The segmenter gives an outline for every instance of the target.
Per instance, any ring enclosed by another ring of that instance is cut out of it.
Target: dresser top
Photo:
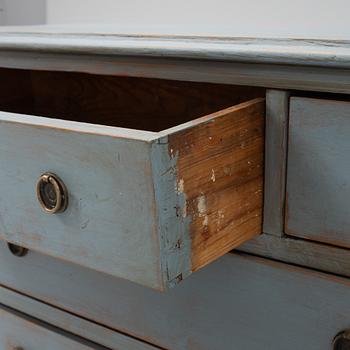
[[[350,41],[338,40],[289,39],[226,37],[217,37],[154,35],[119,34],[114,31],[112,26],[105,25],[93,26],[46,26],[0,27],[0,51],[20,51],[73,54],[119,56],[128,56],[151,57],[209,60],[252,63],[263,63],[297,65],[350,68]]]

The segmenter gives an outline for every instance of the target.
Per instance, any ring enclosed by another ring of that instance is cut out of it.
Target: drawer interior
[[[264,96],[264,89],[260,88],[207,83],[189,82],[142,78],[100,75],[70,72],[0,69],[0,79],[7,83],[0,86],[0,110],[10,112],[97,124],[113,126],[157,132],[254,98]]]

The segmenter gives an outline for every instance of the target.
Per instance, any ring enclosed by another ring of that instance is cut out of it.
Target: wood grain
[[[0,100],[0,110],[4,111],[98,124],[142,130],[159,131],[236,104],[252,98],[264,95],[264,89],[237,86],[152,79],[112,76],[67,72],[0,69],[0,77],[11,83],[2,88]]]
[[[22,105],[15,94],[17,103],[9,103],[6,97],[0,108],[10,110],[17,105],[22,114],[0,113],[0,160],[8,165],[0,170],[2,195],[0,199],[0,238],[78,264],[162,290],[177,283],[190,274],[261,231],[261,217],[264,104],[262,99],[215,112],[220,108],[262,95],[263,89],[219,85],[70,73],[2,70],[9,79],[14,73],[26,98],[29,93],[31,103]],[[64,180],[69,192],[69,206],[65,212],[54,216],[45,215],[38,204],[33,190],[40,175],[49,170]],[[186,212],[180,213],[183,208],[180,198],[181,181],[185,184]],[[215,110],[214,114],[197,117]],[[135,130],[143,128],[157,132]],[[176,167],[177,172],[168,171]],[[27,218],[24,223],[19,217]]]
[[[190,227],[192,271],[195,271],[252,237],[262,233],[262,194],[263,178],[264,116],[265,104],[263,99],[257,99],[221,111],[198,120],[195,125],[186,127],[169,135],[169,154],[177,156],[177,182],[185,196],[186,202],[181,214],[184,218],[191,217]]]

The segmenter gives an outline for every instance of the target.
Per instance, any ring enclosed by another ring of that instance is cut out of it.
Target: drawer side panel
[[[156,185],[162,189],[158,191],[164,194],[176,191],[172,197],[159,195],[157,199],[159,208],[165,207],[167,213],[172,219],[170,227],[176,227],[176,234],[167,239],[168,226],[160,225],[161,242],[173,253],[169,261],[170,254],[166,254],[166,264],[177,271],[171,278],[178,276],[178,280],[206,265],[242,243],[262,232],[263,178],[265,107],[264,99],[259,98],[234,106],[163,132],[166,134],[155,147],[162,149],[162,164],[160,175],[155,180]],[[176,261],[182,261],[181,266]],[[167,240],[164,244],[164,236]]]

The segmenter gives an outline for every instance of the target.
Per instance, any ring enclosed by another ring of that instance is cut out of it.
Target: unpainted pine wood
[[[349,248],[350,244],[350,209],[349,205],[350,191],[349,173],[350,169],[350,160],[349,156],[350,150],[350,103],[346,101],[341,101],[300,97],[292,97],[290,105],[289,140],[288,151],[287,200],[285,222],[285,229],[287,234]]]
[[[264,124],[265,104],[264,99],[257,99],[229,108],[187,124],[181,130],[169,131],[168,142],[168,150],[170,157],[177,157],[176,170],[177,189],[185,198],[184,206],[180,210],[179,218],[185,221],[189,218],[189,228],[191,244],[191,268],[193,272],[202,267],[247,240],[261,233],[262,229],[262,218],[264,138]]]
[[[289,92],[280,90],[267,90],[266,95],[266,119],[265,142],[265,173],[264,196],[264,220],[263,227],[264,233],[280,236],[283,235],[284,218],[286,173],[287,145],[288,134],[287,136],[289,109]]]
[[[162,293],[119,279],[39,254],[31,251],[23,260],[11,255],[4,244],[0,242],[0,280],[6,285],[51,304],[102,324],[156,344],[166,349],[179,350],[225,350],[229,349],[266,350],[293,350],[297,349],[318,350],[329,350],[334,336],[343,329],[349,328],[349,309],[350,287],[349,280],[340,278],[334,276],[263,259],[233,254],[227,254],[216,262],[199,271],[176,288],[166,293]]]
[[[17,312],[8,310],[8,308],[0,306],[0,348],[6,350],[39,349],[62,350],[108,350],[106,348],[66,334],[45,326],[43,324]]]
[[[159,131],[256,97],[264,95],[264,89],[238,86],[203,83],[184,82],[165,80],[101,75],[70,72],[0,69],[0,78],[8,82],[4,87],[0,99],[0,110],[83,122],[152,131]]]

